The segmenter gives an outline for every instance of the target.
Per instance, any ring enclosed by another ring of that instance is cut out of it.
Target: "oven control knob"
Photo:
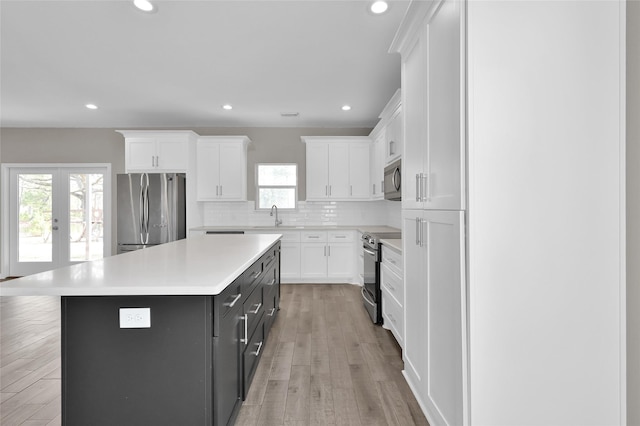
[[[368,243],[373,245],[375,241],[373,238],[369,238],[368,241]]]

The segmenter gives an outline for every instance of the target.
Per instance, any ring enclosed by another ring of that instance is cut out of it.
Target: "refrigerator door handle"
[[[143,173],[141,176],[140,211],[141,223],[140,235],[142,244],[148,244],[149,234],[149,199],[148,201],[149,193],[149,178],[147,174]]]

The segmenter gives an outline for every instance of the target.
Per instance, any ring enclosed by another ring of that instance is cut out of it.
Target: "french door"
[[[7,275],[14,276],[23,276],[85,261],[98,259],[110,254],[110,167],[106,165],[67,166],[53,167],[46,165],[38,165],[28,166],[22,165],[8,168],[9,186],[9,271]]]

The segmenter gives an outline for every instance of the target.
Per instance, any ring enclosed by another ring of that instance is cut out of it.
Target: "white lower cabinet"
[[[314,279],[342,279],[352,280],[355,273],[354,269],[356,264],[355,252],[353,247],[354,241],[354,231],[303,231],[301,234],[300,253],[300,260],[301,267],[300,276],[303,280]]]
[[[463,418],[466,389],[466,306],[464,244],[464,211],[437,211],[403,210],[403,249],[405,286],[404,290],[405,316],[405,336],[403,358],[405,367],[404,374],[419,402],[425,410],[433,415],[435,424],[459,425],[466,423]]]
[[[404,288],[402,266],[402,254],[384,245],[382,247],[382,262],[380,267],[381,279],[382,304],[383,326],[391,331],[400,346],[404,347]]]
[[[299,242],[286,242],[283,240],[281,244],[281,280],[295,279],[300,277],[301,265],[300,258],[301,250]]]
[[[245,230],[244,232],[248,234],[262,234],[266,233],[273,234],[281,234],[282,236],[281,240],[280,273],[281,280],[288,280],[290,281],[300,278],[301,262],[300,231],[277,230],[273,230]]]

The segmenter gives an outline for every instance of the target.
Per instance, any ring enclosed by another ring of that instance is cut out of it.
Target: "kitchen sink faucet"
[[[271,208],[270,216],[273,216],[273,212],[275,208],[275,225],[276,227],[282,224],[282,220],[279,220],[278,217],[278,209],[276,205],[274,203]]]

